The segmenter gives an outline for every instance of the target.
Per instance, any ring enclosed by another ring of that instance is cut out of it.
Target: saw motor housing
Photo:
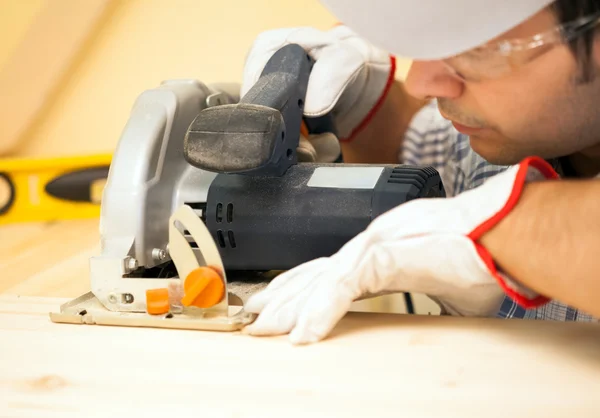
[[[434,169],[387,165],[378,166],[336,163],[331,164],[299,163],[296,151],[299,145],[301,123],[305,123],[309,133],[336,133],[332,114],[315,117],[303,117],[304,103],[310,74],[315,61],[298,45],[292,44],[279,49],[267,63],[259,79],[238,103],[213,107],[201,111],[190,127],[184,141],[184,155],[189,163],[199,169],[218,173],[208,191],[203,219],[219,247],[226,268],[233,270],[287,270],[307,261],[334,254],[348,241],[365,229],[373,219],[392,208],[415,198],[443,196],[444,192],[438,173]]]

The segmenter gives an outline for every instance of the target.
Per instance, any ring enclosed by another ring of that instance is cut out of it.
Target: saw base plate
[[[92,293],[89,292],[60,306],[59,312],[50,312],[51,321],[57,323],[136,327],[160,328],[232,332],[240,330],[245,326],[253,322],[257,315],[244,311],[242,306],[230,306],[230,317],[211,315],[195,316],[177,313],[169,313],[161,315],[152,315],[140,312],[117,312],[106,309]]]

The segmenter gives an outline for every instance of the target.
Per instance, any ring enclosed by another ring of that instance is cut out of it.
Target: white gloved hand
[[[292,343],[310,343],[323,339],[346,313],[354,300],[366,294],[375,294],[385,291],[423,293],[435,299],[448,314],[468,316],[488,316],[496,314],[506,293],[525,308],[547,303],[547,299],[521,286],[498,272],[490,255],[477,240],[510,212],[518,200],[525,182],[557,177],[552,168],[542,159],[530,158],[489,180],[484,185],[452,198],[442,199],[420,199],[403,204],[381,215],[372,222],[367,229],[350,241],[333,256],[308,262],[282,274],[273,280],[264,291],[252,296],[245,306],[246,311],[260,314],[254,323],[245,328],[245,332],[252,335],[273,335],[289,333]]]
[[[317,117],[332,112],[337,131],[337,135],[340,140],[347,140],[367,123],[386,93],[393,80],[395,69],[395,59],[385,52],[374,47],[344,26],[337,26],[327,32],[308,27],[278,29],[265,32],[259,35],[251,48],[246,60],[241,91],[242,98],[257,81],[267,62],[277,50],[290,43],[300,44],[315,61],[308,85],[303,115],[310,117]]]

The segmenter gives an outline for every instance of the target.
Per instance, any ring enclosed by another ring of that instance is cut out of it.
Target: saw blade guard
[[[114,154],[103,193],[100,218],[101,253],[90,259],[90,272],[91,290],[106,309],[117,312],[146,312],[146,290],[170,288],[171,305],[176,306],[179,279],[171,261],[169,245],[169,218],[182,206],[195,213],[198,218],[202,217],[207,194],[215,174],[190,166],[183,157],[183,138],[190,124],[200,111],[208,107],[230,103],[239,99],[232,94],[237,88],[230,86],[208,86],[196,80],[168,80],[157,87],[143,92],[135,102]],[[200,250],[194,247],[191,251],[198,255]]]

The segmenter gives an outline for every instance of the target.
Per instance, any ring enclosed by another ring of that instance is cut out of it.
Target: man
[[[421,199],[399,206],[375,219],[367,229],[331,257],[315,260],[279,275],[265,290],[250,299],[245,309],[261,314],[246,330],[251,335],[289,334],[293,343],[311,343],[325,338],[357,297],[384,292],[405,291],[428,294],[449,314],[572,321],[595,321],[600,315],[600,219],[598,212],[600,205],[600,146],[600,0],[520,0],[509,4],[495,0],[457,0],[453,2],[394,0],[322,0],[345,25],[324,32],[304,27],[265,32],[257,39],[247,59],[242,93],[255,81],[271,54],[287,43],[300,43],[317,61],[310,78],[304,113],[311,116],[332,112],[338,128],[344,159],[348,162],[398,162],[436,167],[441,174],[449,199]],[[394,81],[395,60],[384,51],[414,59],[404,84]]]

